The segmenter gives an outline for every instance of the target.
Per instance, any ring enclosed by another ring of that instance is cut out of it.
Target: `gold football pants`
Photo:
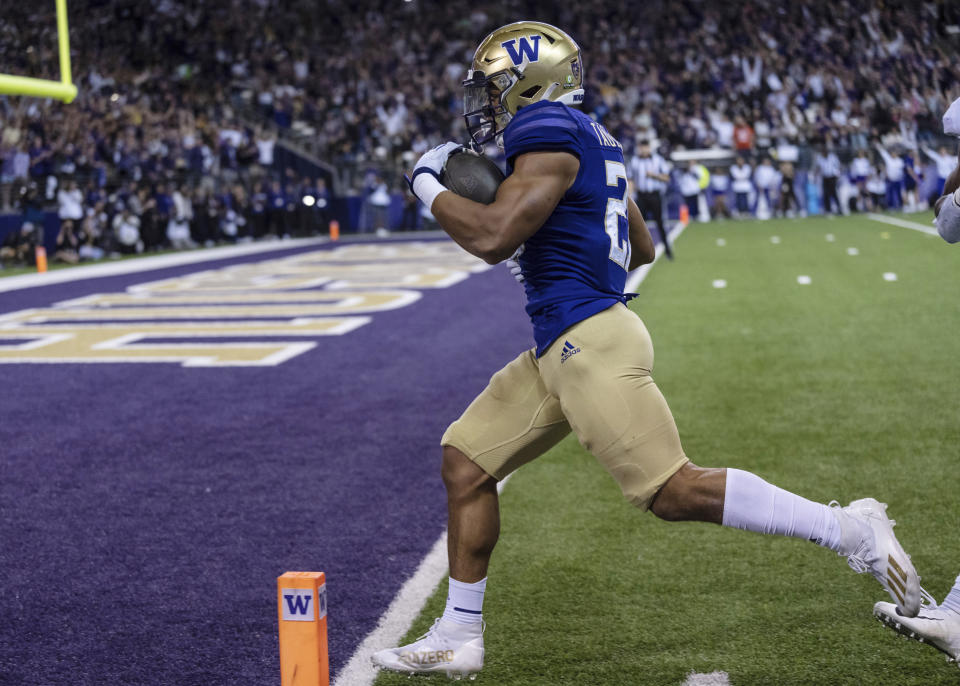
[[[595,456],[618,482],[625,497],[637,507],[646,510],[660,488],[687,461],[670,408],[652,379],[653,347],[648,331],[638,316],[619,303],[567,329],[538,360],[532,349],[523,353],[492,377],[487,387],[446,431],[440,443],[456,448],[498,480],[547,451],[573,429],[583,447]]]

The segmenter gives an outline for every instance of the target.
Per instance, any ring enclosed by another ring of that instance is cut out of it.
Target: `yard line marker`
[[[848,247],[846,253],[851,256],[856,256],[859,254],[859,250],[857,248],[853,247]]]
[[[406,581],[372,632],[365,637],[343,669],[339,672],[333,682],[333,686],[370,686],[377,677],[378,671],[370,661],[371,654],[377,650],[396,645],[408,631],[413,621],[421,612],[427,600],[448,572],[448,564],[446,547],[447,533],[445,529],[412,576]],[[664,252],[662,244],[657,246],[654,261],[635,270],[628,278],[624,291],[632,292],[643,282],[652,267]],[[686,227],[687,223],[678,223],[668,236],[671,242],[681,235]],[[512,473],[497,484],[497,491],[501,494]],[[717,682],[718,686],[723,686],[723,682]]]
[[[724,671],[716,671],[709,673],[702,673],[690,672],[681,686],[730,686],[729,674]]]
[[[876,213],[867,213],[866,216],[871,220],[891,225],[914,230],[933,236],[939,235],[936,230],[930,226],[911,221],[896,218]]]
[[[628,293],[634,292],[644,280],[652,267],[660,258],[664,251],[662,244],[657,244],[654,261],[648,264],[643,265],[629,274],[624,289]],[[672,244],[683,232],[689,223],[678,222],[674,228],[669,234],[668,239]]]
[[[897,281],[897,274],[892,272],[887,272],[883,274],[883,280],[890,282]]]
[[[801,285],[807,285],[811,284],[812,280],[810,276],[806,275],[801,275],[797,277],[797,283]]]
[[[721,289],[726,287],[727,283],[724,279],[717,279],[712,282],[713,288],[717,289]]]
[[[368,634],[357,648],[346,665],[336,676],[332,686],[370,686],[376,678],[379,670],[373,666],[370,657],[377,650],[395,646],[408,631],[413,621],[421,612],[427,600],[448,572],[447,544],[447,530],[444,531],[410,578],[406,581],[372,632]],[[497,484],[498,494],[502,492],[512,473]]]

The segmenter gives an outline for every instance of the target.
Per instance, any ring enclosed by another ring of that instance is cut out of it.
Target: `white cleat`
[[[870,572],[888,592],[904,617],[915,617],[919,612],[921,595],[920,580],[910,559],[897,540],[893,532],[895,521],[889,519],[886,514],[887,505],[870,498],[853,501],[847,507],[837,508],[844,539],[852,542],[853,552],[847,556],[849,566],[858,573]]]
[[[484,653],[483,640],[484,623],[480,621],[469,625],[460,624],[438,618],[428,632],[411,644],[379,651],[370,657],[375,667],[411,674],[445,673],[449,678],[459,680],[463,678],[474,679],[483,666]]]
[[[885,602],[879,602],[875,604],[873,612],[875,617],[884,624],[906,638],[930,645],[946,654],[948,662],[957,662],[960,667],[960,614],[932,605],[922,607],[918,615],[912,618],[903,616],[895,605]]]

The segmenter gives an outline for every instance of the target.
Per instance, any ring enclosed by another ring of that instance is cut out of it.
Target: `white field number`
[[[627,187],[625,183],[623,197],[610,197],[607,202],[604,220],[605,230],[610,239],[611,245],[609,255],[609,259],[621,266],[624,270],[628,270],[631,248],[628,237],[625,241],[620,238],[619,223],[619,218],[623,217],[627,222]],[[625,167],[622,162],[607,160],[605,164],[607,185],[619,188],[619,182],[621,178],[626,182],[627,176]]]

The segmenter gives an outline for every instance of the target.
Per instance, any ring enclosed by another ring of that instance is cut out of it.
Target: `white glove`
[[[511,273],[517,282],[522,284],[525,282],[525,278],[522,272],[522,269],[518,262],[512,258],[508,258],[505,263]]]
[[[428,151],[421,156],[415,165],[412,175],[408,180],[412,192],[430,209],[437,195],[448,189],[441,184],[439,180],[443,168],[448,158],[453,151],[460,149],[462,145],[452,142],[447,142]]]
[[[414,182],[417,176],[422,173],[430,173],[438,179],[443,168],[448,158],[452,152],[461,148],[460,144],[452,142],[447,142],[436,147],[428,151],[421,156],[414,167],[412,178]]]
[[[946,135],[960,136],[960,97],[951,104],[943,118],[943,130]]]

